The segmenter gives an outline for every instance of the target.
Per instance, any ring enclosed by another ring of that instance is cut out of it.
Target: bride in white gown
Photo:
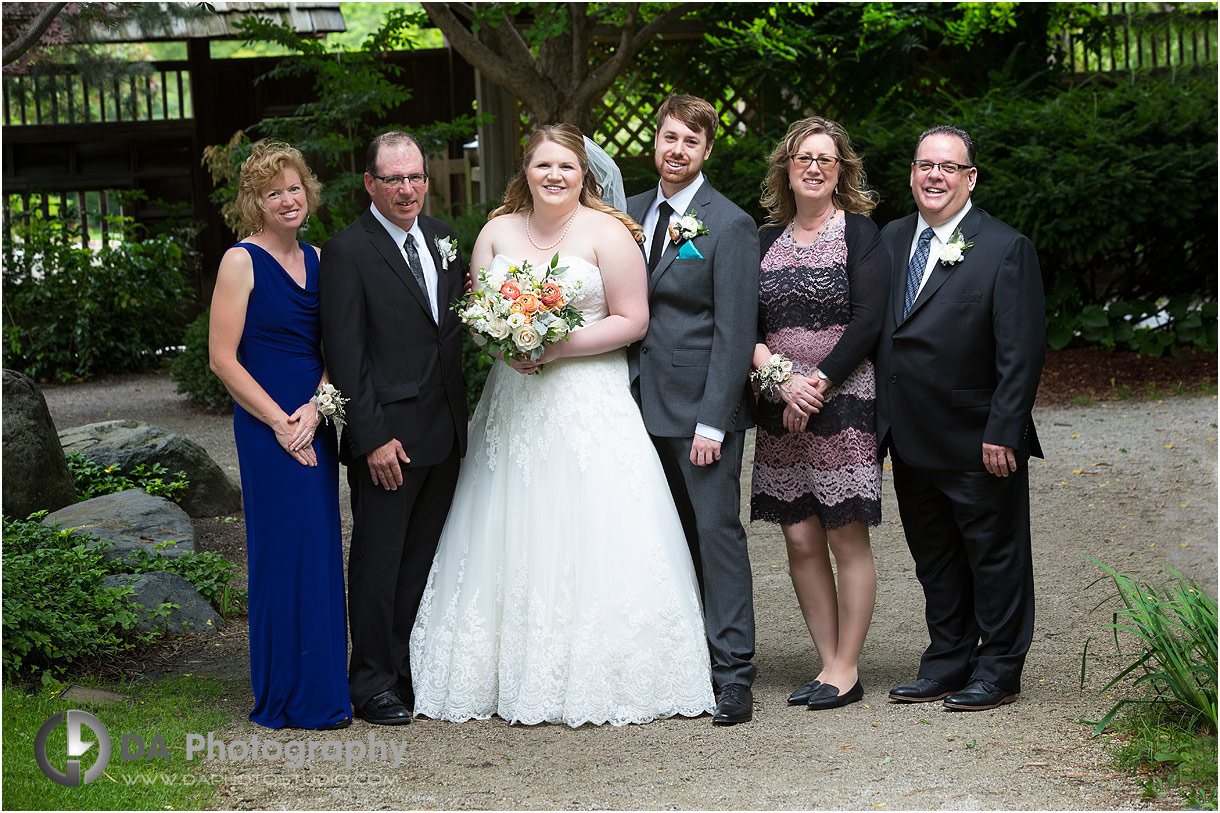
[[[640,227],[601,201],[578,129],[556,124],[535,132],[526,144],[523,171],[510,183],[503,206],[491,215],[472,252],[472,268],[529,261],[542,266],[556,251],[568,269],[564,283],[582,282],[573,304],[583,312],[585,325],[548,349],[537,362],[496,363],[469,428],[469,448],[412,633],[410,655],[416,714],[453,721],[493,716],[520,723],[641,723],[675,715],[695,716],[714,710],[709,658],[696,580],[683,531],[661,467],[629,389],[624,347],[644,335],[648,319],[645,265],[636,241]]]

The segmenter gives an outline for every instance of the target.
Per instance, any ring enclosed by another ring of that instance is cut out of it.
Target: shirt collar
[[[677,192],[670,198],[666,199],[659,183],[654,203],[654,208],[659,205],[661,201],[667,200],[676,215],[680,217],[684,215],[690,210],[692,202],[697,192],[704,182],[705,176],[701,171],[696,179],[690,184]]]
[[[422,249],[425,245],[425,239],[420,226],[420,220],[418,216],[409,231],[404,230],[399,226],[391,222],[379,211],[375,205],[371,205],[370,209],[373,215],[383,227],[398,247],[402,248],[408,234],[415,235],[416,245]]]
[[[941,243],[948,244],[961,222],[972,207],[972,201],[968,198],[962,209],[948,221],[936,227],[932,227],[935,235]],[[917,237],[929,226],[922,214],[919,214],[915,233]]]

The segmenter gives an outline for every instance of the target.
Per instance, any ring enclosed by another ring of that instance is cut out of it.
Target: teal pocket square
[[[693,244],[694,243],[688,240],[680,248],[678,254],[678,259],[703,259],[703,256]]]

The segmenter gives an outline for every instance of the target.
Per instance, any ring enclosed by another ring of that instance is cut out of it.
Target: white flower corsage
[[[458,252],[456,241],[454,238],[445,238],[437,237],[433,239],[441,259],[443,271],[448,271],[450,262],[457,260]]]
[[[345,419],[345,413],[344,406],[350,399],[342,397],[340,391],[332,384],[328,382],[322,384],[315,392],[310,402],[315,403],[324,420],[333,419],[336,425],[342,429]]]
[[[945,244],[940,253],[940,262],[947,266],[953,265],[962,260],[965,254],[975,243],[966,241],[959,226],[959,228],[953,233],[949,242]]]
[[[685,240],[689,241],[700,235],[705,235],[710,232],[697,217],[696,209],[691,209],[686,215],[670,224],[668,229],[671,240],[675,243]]]
[[[776,391],[784,384],[791,380],[793,362],[782,354],[773,354],[768,361],[753,372],[752,376],[758,383],[761,389],[771,395],[775,395]]]

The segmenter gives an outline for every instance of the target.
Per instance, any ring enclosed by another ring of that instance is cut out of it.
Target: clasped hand
[[[783,426],[790,432],[804,431],[811,415],[819,412],[825,400],[825,394],[831,383],[822,379],[810,379],[800,375],[793,375],[789,381],[779,387],[779,392],[786,405],[783,414]]]
[[[312,444],[320,417],[316,404],[311,401],[304,404],[287,417],[281,426],[273,427],[277,441],[287,453],[303,465],[314,468],[317,464],[317,456]]]

